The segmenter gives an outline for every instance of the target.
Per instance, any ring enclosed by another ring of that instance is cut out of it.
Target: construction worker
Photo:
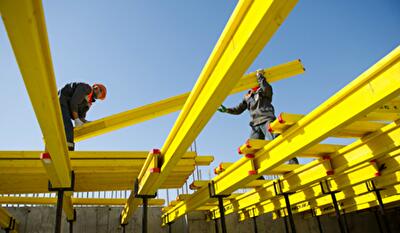
[[[73,151],[75,147],[74,140],[74,128],[71,120],[75,121],[74,122],[76,128],[88,122],[86,119],[86,114],[96,99],[105,100],[107,92],[106,87],[102,84],[95,84],[91,86],[89,84],[78,82],[74,82],[65,85],[58,93],[60,102],[63,119],[67,142],[68,148],[71,151]]]
[[[258,83],[259,85],[249,90],[247,94],[244,96],[243,100],[240,104],[235,107],[231,108],[227,108],[222,104],[218,109],[219,112],[232,114],[234,115],[238,115],[242,113],[247,109],[250,113],[252,119],[250,123],[251,131],[250,138],[253,139],[272,140],[276,137],[268,130],[269,123],[276,119],[275,112],[272,102],[273,91],[271,85],[269,84],[264,76],[264,70],[257,70],[256,74]],[[292,158],[294,159],[289,160],[289,164],[298,164],[297,158]]]

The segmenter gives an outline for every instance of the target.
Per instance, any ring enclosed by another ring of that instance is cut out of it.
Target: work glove
[[[263,69],[259,69],[256,71],[256,75],[257,77],[264,76],[265,73]]]
[[[74,120],[75,126],[76,127],[78,127],[84,125],[84,122],[82,121],[78,118]]]
[[[222,105],[216,110],[223,113],[226,113],[227,112],[227,108],[223,105]]]

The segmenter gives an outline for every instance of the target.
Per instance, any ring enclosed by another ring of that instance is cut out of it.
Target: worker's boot
[[[67,142],[69,152],[70,151],[74,151],[75,147],[75,144],[70,142]]]

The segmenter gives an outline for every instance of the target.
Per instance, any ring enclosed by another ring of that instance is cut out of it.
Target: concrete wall
[[[107,233],[122,232],[122,228],[119,224],[119,215],[122,208],[112,207],[83,207],[77,209],[77,220],[74,224],[74,232],[79,233]],[[20,233],[49,233],[54,232],[55,212],[55,207],[29,207],[7,208],[20,223]],[[173,233],[186,233],[185,229],[185,219],[188,223],[188,233],[211,233],[215,232],[215,226],[213,221],[206,222],[204,213],[200,212],[193,212],[186,218],[181,218],[171,225]],[[374,233],[379,231],[374,212],[348,213],[346,216],[350,233]],[[257,222],[258,232],[279,233],[284,233],[285,231],[283,219],[272,221],[270,215],[267,214],[257,217]],[[228,233],[254,233],[254,227],[252,219],[242,222],[238,222],[235,213],[227,216],[226,220],[227,230]],[[296,232],[303,233],[320,233],[318,227],[317,222],[315,218],[305,218],[302,214],[295,215]],[[149,208],[148,228],[148,232],[153,233],[168,233],[168,227],[161,228],[161,208]],[[325,216],[320,218],[324,233],[339,233],[336,217]],[[133,216],[126,227],[126,232],[133,232],[138,233],[142,231],[141,224],[141,210],[138,210]],[[391,209],[388,215],[392,232],[400,232],[400,209]],[[65,233],[69,232],[69,227],[63,216],[63,222],[62,229]]]

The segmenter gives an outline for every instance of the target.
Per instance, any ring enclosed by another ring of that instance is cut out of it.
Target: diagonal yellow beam
[[[9,38],[28,93],[45,141],[46,149],[51,156],[51,163],[42,162],[46,169],[48,176],[53,187],[71,187],[71,169],[65,137],[65,135],[58,98],[54,72],[52,62],[47,33],[43,8],[40,0],[24,0],[16,2],[11,0],[0,1],[0,12]],[[68,216],[72,215],[70,211],[73,207],[70,205],[63,208]],[[67,201],[69,197],[65,195]]]
[[[79,141],[87,139],[123,128],[172,113],[181,110],[190,93],[189,92],[156,102],[130,110],[116,114],[88,123],[81,127],[75,128],[75,141]],[[290,62],[265,69],[264,70],[269,82],[274,82],[300,74],[304,73],[304,68],[300,60],[295,60]],[[255,72],[252,72],[242,77],[234,89],[229,94],[234,94],[246,90],[256,85]]]
[[[297,3],[297,0],[274,0],[270,1],[260,0],[243,0],[239,2],[227,24],[211,55],[201,73],[167,139],[161,150],[162,157],[161,174],[154,182],[147,182],[139,177],[139,194],[154,194],[165,180],[175,165],[204,127],[215,112],[217,108],[229,94],[259,53],[271,38]],[[126,223],[134,209],[132,203],[135,198],[131,195],[121,215],[121,223]],[[143,167],[144,172],[148,174],[148,168]],[[146,190],[146,193],[141,193],[141,190]]]
[[[46,149],[51,154],[52,166],[46,166],[49,172],[49,177],[53,187],[69,187],[71,183],[70,173],[70,166],[59,102],[58,98],[54,72],[51,58],[43,9],[41,1],[35,0],[25,0],[16,2],[11,0],[2,0],[0,3],[0,11],[18,64],[27,90],[45,141]]]

